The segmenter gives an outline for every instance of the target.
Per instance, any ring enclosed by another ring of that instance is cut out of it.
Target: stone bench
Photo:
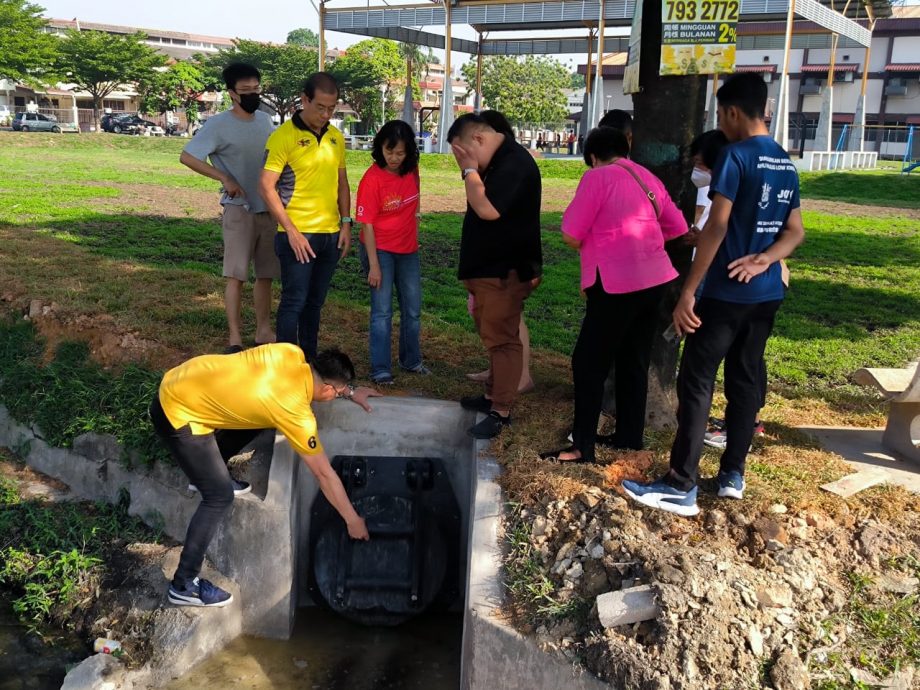
[[[888,418],[883,438],[883,446],[910,460],[920,463],[920,446],[917,441],[920,437],[920,366],[915,362],[903,369],[864,368],[854,372],[853,379],[857,384],[876,387],[889,401],[890,405]]]

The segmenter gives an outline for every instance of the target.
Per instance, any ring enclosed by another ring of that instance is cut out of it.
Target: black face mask
[[[244,111],[251,114],[258,110],[261,103],[261,99],[260,94],[252,93],[245,94],[239,94],[240,106]]]

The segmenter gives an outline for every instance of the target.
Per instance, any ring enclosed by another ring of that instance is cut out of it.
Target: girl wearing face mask
[[[665,250],[664,242],[687,233],[687,223],[669,196],[662,182],[650,171],[628,159],[630,144],[621,130],[601,126],[589,133],[584,146],[585,162],[592,167],[583,175],[574,198],[562,217],[563,241],[580,251],[581,287],[586,296],[586,312],[572,357],[575,402],[572,446],[541,455],[545,458],[563,462],[594,462],[596,443],[619,449],[641,449],[643,445],[650,356],[658,320],[657,316],[667,285],[678,276]],[[612,363],[616,362],[616,432],[610,437],[598,438],[596,432],[603,399],[604,384]]]
[[[711,204],[709,197],[709,186],[712,172],[723,148],[728,145],[728,140],[719,128],[702,133],[691,143],[690,152],[694,165],[690,180],[698,188],[696,207],[695,220],[691,230],[697,233],[703,229],[708,218]]]

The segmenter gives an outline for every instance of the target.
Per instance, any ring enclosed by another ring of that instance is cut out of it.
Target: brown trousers
[[[523,366],[523,348],[520,339],[519,326],[525,300],[533,290],[531,281],[519,281],[516,271],[511,271],[507,278],[478,278],[463,281],[466,288],[474,297],[473,318],[482,342],[489,352],[491,376],[486,383],[486,394],[493,400],[493,408],[510,410],[516,398]]]

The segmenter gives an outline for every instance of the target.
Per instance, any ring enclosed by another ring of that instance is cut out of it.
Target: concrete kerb
[[[342,401],[317,406],[317,416],[327,454],[359,454],[443,457],[466,518],[462,537],[469,546],[463,566],[466,578],[461,687],[479,690],[495,688],[601,688],[609,686],[576,669],[560,655],[548,655],[501,620],[498,614],[504,595],[501,579],[501,493],[496,481],[501,470],[494,458],[487,456],[488,443],[474,442],[464,433],[475,417],[452,402],[393,397],[374,401],[374,413],[370,417],[353,404]],[[241,603],[228,607],[241,611],[239,632],[283,640],[290,636],[298,602],[310,605],[303,574],[309,530],[310,505],[318,487],[283,437],[273,435],[255,452],[271,456],[253,464],[264,468],[264,476],[246,477],[253,482],[253,494],[237,498],[228,520],[219,531],[207,555],[218,570],[237,584]],[[178,468],[162,465],[148,471],[125,469],[120,463],[121,449],[111,437],[88,434],[75,440],[74,447],[89,455],[48,446],[34,431],[15,422],[0,404],[0,444],[24,452],[28,465],[70,485],[75,497],[115,502],[124,489],[131,497],[129,511],[181,542],[198,501],[187,489],[187,478]],[[194,661],[201,661],[231,640],[212,636]],[[166,660],[172,678],[192,668],[178,668],[176,658]],[[163,675],[150,674],[150,687],[161,684]],[[204,633],[193,626],[187,629],[190,636]]]

